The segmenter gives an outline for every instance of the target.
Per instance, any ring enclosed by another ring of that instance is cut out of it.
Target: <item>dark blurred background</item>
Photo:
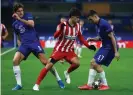
[[[1,22],[4,23],[7,28],[9,32],[9,35],[6,41],[5,42],[5,46],[12,46],[14,37],[12,31],[13,33],[12,26],[12,7],[14,3],[20,2],[24,4],[26,13],[27,12],[31,12],[34,17],[35,22],[36,26],[35,27],[40,37],[40,39],[44,39],[46,40],[53,36],[54,31],[55,32],[57,24],[58,24],[60,19],[62,16],[68,18],[68,14],[70,9],[73,7],[77,7],[83,12],[88,12],[88,10],[93,9],[97,11],[101,17],[108,20],[112,20],[112,22],[114,26],[114,30],[117,37],[117,40],[124,40],[128,41],[129,40],[133,40],[133,0],[2,0],[1,3]],[[83,19],[85,21],[83,34],[85,38],[90,37],[96,36],[94,25],[90,24],[84,16],[82,16],[81,19]]]

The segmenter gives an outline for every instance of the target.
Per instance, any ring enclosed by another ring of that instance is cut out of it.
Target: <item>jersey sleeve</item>
[[[104,25],[105,29],[106,32],[109,33],[113,31],[110,24],[106,22]]]
[[[28,13],[26,14],[27,20],[33,20],[33,17],[31,13]]]
[[[54,38],[58,38],[61,34],[62,36],[64,24],[63,23],[59,23],[61,24],[57,25],[56,32],[54,34]]]

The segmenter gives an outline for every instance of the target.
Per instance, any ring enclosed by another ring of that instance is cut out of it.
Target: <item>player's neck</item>
[[[99,24],[100,20],[99,16],[97,19],[97,23],[95,24]]]
[[[72,22],[71,17],[68,21],[69,25],[73,27],[74,26],[76,25]]]

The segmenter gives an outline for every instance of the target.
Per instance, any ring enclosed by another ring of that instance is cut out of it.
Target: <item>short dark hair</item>
[[[13,8],[13,12],[16,12],[19,8],[23,8],[24,10],[24,5],[20,3],[18,3],[14,5]]]
[[[81,16],[81,13],[79,9],[75,7],[73,8],[71,8],[69,12],[69,16],[71,17],[72,16]]]
[[[87,17],[92,16],[97,14],[97,12],[93,10],[89,10]]]

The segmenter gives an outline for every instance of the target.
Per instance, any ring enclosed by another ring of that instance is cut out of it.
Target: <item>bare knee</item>
[[[80,66],[80,62],[78,62],[76,64],[78,68]]]
[[[46,65],[48,61],[44,55],[45,54],[39,54],[39,56],[38,56],[40,61],[41,61],[42,64]]]
[[[48,62],[45,67],[48,71],[49,70],[53,67],[54,64],[50,62]]]
[[[46,60],[48,59],[40,59],[40,60],[42,64],[46,65],[48,61]]]
[[[72,65],[76,66],[74,67],[77,68],[81,65],[78,63],[73,63]]]
[[[93,69],[97,66],[96,65],[95,59],[92,59],[90,62],[90,68]]]
[[[95,69],[98,73],[102,72],[103,70],[102,66],[96,63],[95,60],[96,59],[92,59],[90,62],[91,64],[90,65],[91,69]]]
[[[24,56],[24,54],[23,56],[20,52],[16,52],[13,59],[13,64],[14,66],[19,65],[22,60],[23,60]]]
[[[72,63],[73,65],[74,63],[77,68],[80,66],[80,63],[78,59],[74,61]]]
[[[14,58],[13,61],[13,65],[15,66],[20,64],[20,60],[16,58]]]
[[[96,71],[99,73],[103,72],[103,69],[101,65],[99,65],[96,67]]]
[[[80,66],[80,62],[78,58],[76,57],[75,57],[70,60],[72,61],[68,61],[72,64],[75,65],[76,69],[77,68]]]

